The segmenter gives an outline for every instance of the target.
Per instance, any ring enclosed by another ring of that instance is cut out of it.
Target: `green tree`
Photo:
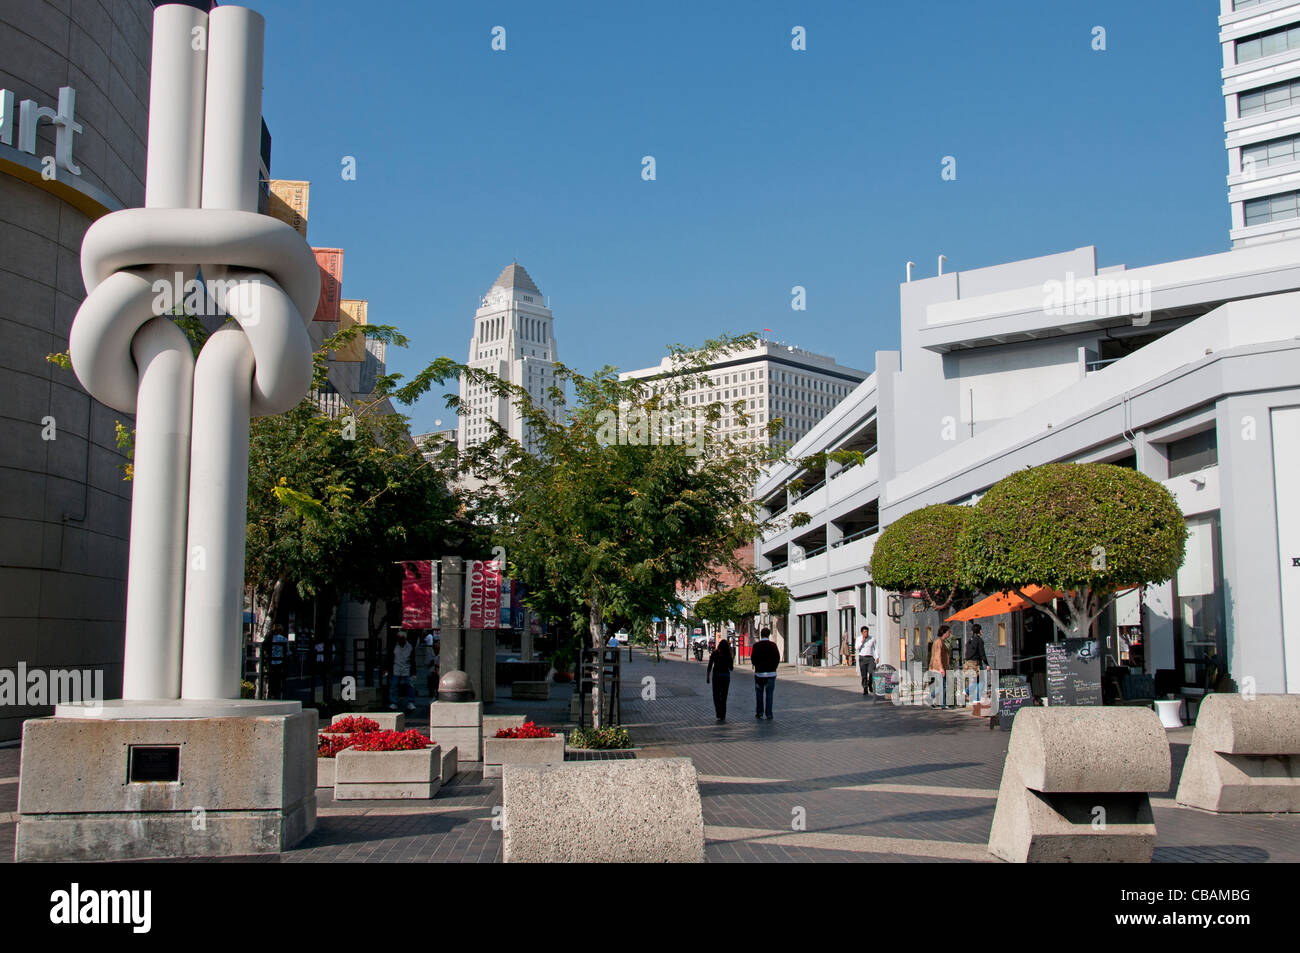
[[[882,531],[875,544],[868,568],[874,583],[892,591],[919,590],[934,608],[942,610],[951,606],[964,584],[957,558],[958,541],[969,522],[974,508],[963,506],[939,504],[921,508],[905,515]]]
[[[251,426],[245,585],[263,625],[268,625],[287,590],[331,608],[345,594],[370,603],[370,635],[383,633],[389,620],[376,612],[381,600],[386,608],[400,590],[399,560],[474,552],[486,544],[487,534],[468,519],[443,466],[426,460],[410,439],[405,416],[393,411],[391,400],[409,398],[396,374],[379,378],[375,393],[345,408],[339,416],[330,418],[308,397],[287,414],[256,418]],[[375,325],[349,329],[326,340],[316,355],[316,387],[325,385],[328,355],[360,332],[402,347],[407,339],[390,326]]]
[[[461,377],[509,401],[531,430],[530,447],[524,447],[492,423],[490,438],[460,456],[461,472],[487,481],[474,507],[491,514],[513,577],[524,582],[530,607],[552,618],[567,615],[577,628],[585,627],[589,646],[602,645],[605,623],[675,614],[679,585],[714,577],[723,567],[753,577],[735,553],[762,531],[758,507],[750,493],[762,470],[781,456],[763,443],[734,439],[716,429],[725,417],[748,429],[752,422],[744,400],[689,403],[688,391],[708,384],[707,367],[730,352],[753,344],[753,335],[710,342],[700,349],[671,348],[671,373],[657,380],[620,380],[612,367],[585,376],[560,364],[553,365],[555,384],[547,395],[561,410],[553,416],[525,391],[487,372],[442,358],[429,376],[440,381]],[[456,395],[448,395],[448,405],[464,412]],[[780,419],[767,423],[768,434],[779,432]],[[602,699],[595,698],[593,712],[599,719]]]
[[[718,626],[734,621],[743,629],[750,627],[755,617],[759,615],[761,604],[767,601],[769,614],[773,616],[784,616],[790,609],[790,592],[782,586],[764,583],[748,583],[727,590],[706,594],[695,603],[694,610],[696,616]]]
[[[958,571],[968,583],[987,591],[1012,591],[1050,617],[1059,631],[1069,637],[1085,637],[1094,621],[1114,599],[1118,591],[1138,585],[1162,583],[1172,577],[1182,564],[1187,533],[1184,518],[1171,494],[1161,484],[1133,470],[1108,464],[1050,464],[1010,474],[991,488],[973,510],[957,548]],[[1064,619],[1050,606],[1037,606],[1022,590],[1031,584],[1063,591],[1070,611]]]

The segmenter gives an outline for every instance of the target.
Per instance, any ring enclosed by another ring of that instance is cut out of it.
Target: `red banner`
[[[402,603],[402,628],[407,629],[432,628],[437,626],[437,610],[434,603],[437,598],[433,560],[415,560],[402,563],[403,568]]]
[[[320,269],[321,281],[321,293],[313,320],[335,322],[339,321],[339,315],[341,296],[343,249],[312,248]]]
[[[467,562],[466,595],[466,627],[470,629],[497,629],[500,624],[502,562],[494,560],[475,560]]]

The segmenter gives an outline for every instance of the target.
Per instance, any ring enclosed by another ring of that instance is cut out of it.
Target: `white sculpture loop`
[[[92,224],[82,245],[82,275],[88,293],[70,330],[69,353],[77,376],[91,395],[112,408],[137,414],[124,661],[123,699],[228,699],[240,696],[244,545],[250,415],[282,414],[303,398],[311,382],[313,349],[306,329],[320,291],[319,269],[310,248],[293,227],[257,213],[264,20],[244,7],[220,7],[207,14],[179,3],[158,7],[154,17],[146,207],[115,212]],[[195,361],[186,335],[156,305],[156,281],[170,285],[169,303],[179,302],[200,268],[223,312],[236,319],[211,335]]]

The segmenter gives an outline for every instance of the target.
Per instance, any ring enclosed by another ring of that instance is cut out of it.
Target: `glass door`
[[[1217,513],[1187,519],[1189,533],[1184,561],[1173,581],[1176,666],[1184,687],[1211,688],[1226,671],[1226,639],[1222,590],[1219,518]]]

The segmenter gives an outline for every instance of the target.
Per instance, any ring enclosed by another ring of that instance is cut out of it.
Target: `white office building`
[[[502,379],[527,390],[535,404],[557,411],[546,395],[554,383],[552,363],[558,360],[552,313],[540,290],[524,268],[516,262],[505,267],[482,300],[475,314],[475,330],[469,346],[468,366],[493,372]],[[527,426],[509,400],[497,396],[481,385],[472,385],[462,377],[460,384],[461,409],[458,425],[457,446],[462,451],[490,437],[489,419],[494,420],[514,439],[531,449]]]
[[[756,541],[756,566],[793,590],[787,658],[811,644],[811,654],[833,663],[861,624],[873,625],[884,661],[896,666],[918,658],[948,611],[933,611],[909,594],[890,594],[873,586],[866,567],[880,530],[915,509],[935,503],[971,504],[1009,472],[1052,462],[1107,462],[1133,467],[1165,485],[1174,494],[1190,528],[1185,561],[1172,581],[1125,594],[1096,624],[1109,665],[1122,662],[1192,696],[1205,688],[1208,673],[1225,670],[1237,684],[1263,692],[1300,692],[1300,327],[1300,164],[1278,144],[1300,135],[1300,2],[1224,0],[1220,20],[1225,62],[1232,251],[1138,268],[1100,267],[1094,247],[903,283],[900,287],[900,348],[876,354],[875,371],[794,447],[793,457],[842,448],[864,451],[864,464],[809,473],[789,464],[768,473],[755,490],[770,512],[807,511],[810,523]],[[1050,625],[1033,610],[983,620],[985,640],[993,667],[1041,678],[1043,643],[1053,638]],[[785,489],[797,477],[798,495]]]
[[[839,364],[834,358],[773,341],[760,340],[753,346],[732,352],[707,366],[707,380],[687,393],[688,408],[720,401],[728,407],[717,432],[736,439],[767,442],[767,422],[781,417],[784,427],[775,440],[779,443],[794,443],[803,437],[866,377],[866,372]],[[674,369],[671,357],[665,357],[658,366],[619,373],[620,380],[670,377]],[[730,409],[739,400],[744,400],[748,421],[744,425]]]
[[[756,564],[794,592],[788,652],[822,641],[821,656],[835,662],[840,642],[865,622],[883,637],[882,659],[896,665],[913,657],[943,618],[874,588],[865,568],[880,530],[908,512],[933,503],[973,503],[996,481],[1016,470],[1051,462],[1102,461],[1134,467],[1171,489],[1191,530],[1185,562],[1173,581],[1130,595],[1099,623],[1110,652],[1120,659],[1119,629],[1140,626],[1146,672],[1173,671],[1180,686],[1196,689],[1210,665],[1223,666],[1238,681],[1251,677],[1258,692],[1300,691],[1300,385],[1300,240],[1285,240],[1131,270],[1097,267],[1094,248],[914,281],[901,285],[901,349],[877,354],[876,371],[793,450],[796,457],[843,447],[867,451],[864,465],[809,474],[789,465],[768,474],[756,490],[771,512],[799,509],[812,515],[811,523],[758,540]],[[1038,652],[1049,633],[1024,631],[1018,618],[994,620],[985,633],[994,665],[1006,670]],[[805,488],[793,499],[783,488],[796,476]]]
[[[1235,246],[1300,235],[1300,3],[1295,0],[1221,0],[1220,33],[1224,65],[1222,74],[1226,116],[1225,129],[1229,163],[1228,185],[1232,217],[1231,238]]]

